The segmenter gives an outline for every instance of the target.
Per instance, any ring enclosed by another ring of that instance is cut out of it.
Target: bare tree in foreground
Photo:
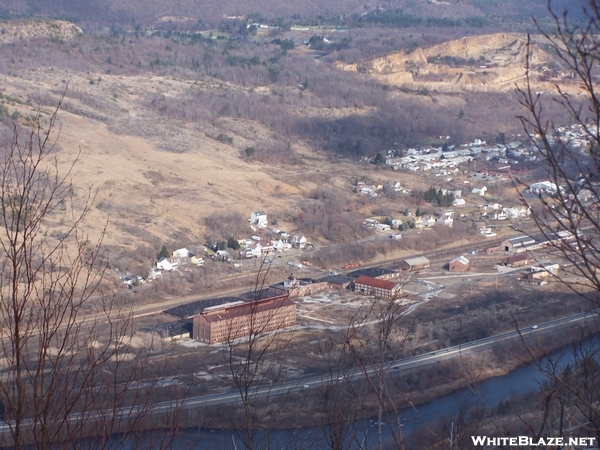
[[[388,379],[391,363],[398,359],[398,353],[406,341],[414,333],[409,321],[403,321],[403,313],[406,308],[401,302],[400,291],[388,298],[375,298],[367,300],[365,307],[358,312],[350,323],[347,334],[347,346],[372,393],[374,394],[378,411],[377,424],[378,449],[384,448],[383,433],[383,427],[387,425],[392,441],[396,448],[401,449],[405,448],[404,437],[401,428],[399,411],[403,407],[410,406],[409,399],[402,397],[398,398],[390,387]],[[404,279],[403,284],[408,281]]]
[[[580,94],[576,95],[569,87],[556,84],[554,88],[556,94],[550,98],[535,91],[530,61],[533,46],[529,46],[525,88],[520,90],[521,102],[527,113],[519,118],[546,165],[550,192],[538,193],[533,206],[533,216],[538,228],[547,238],[555,239],[556,235],[572,236],[570,245],[556,239],[554,246],[570,264],[567,272],[557,278],[566,286],[589,300],[591,309],[600,306],[600,279],[598,271],[600,264],[600,99],[596,90],[599,82],[598,63],[600,59],[600,4],[595,0],[589,0],[583,10],[584,20],[580,22],[570,21],[567,13],[559,14],[548,7],[553,22],[552,31],[545,32],[538,26],[544,42],[560,60]],[[584,354],[580,349],[575,349],[575,356],[569,366],[559,365],[554,362],[540,365],[550,380],[543,391],[540,419],[535,423],[528,423],[529,430],[535,436],[559,435],[572,427],[577,427],[576,436],[600,436],[600,396],[600,371],[597,362],[600,350],[597,344],[591,346],[583,340],[586,334],[598,332],[597,325],[592,318],[588,324],[592,328],[580,338],[580,347],[586,346]],[[555,102],[569,115],[570,123],[556,124],[548,113],[549,102]]]
[[[102,282],[107,263],[101,249],[102,239],[91,242],[85,232],[85,220],[94,201],[94,191],[76,192],[70,180],[76,158],[65,173],[60,173],[55,146],[60,129],[57,124],[57,108],[42,127],[42,116],[38,114],[36,127],[28,131],[13,125],[11,140],[0,147],[0,402],[1,408],[0,445],[15,448],[72,448],[84,439],[90,448],[131,447],[142,440],[128,440],[131,432],[149,424],[154,381],[141,382],[146,375],[142,354],[129,346],[133,333],[131,317],[119,308],[114,298],[102,292]],[[167,412],[161,419],[162,426],[168,428],[175,416]],[[166,441],[154,440],[151,448],[161,448]],[[123,433],[120,439],[110,439],[116,433]]]
[[[572,264],[572,268],[583,281],[571,281],[567,284],[578,293],[583,294],[593,302],[599,304],[600,279],[597,270],[600,265],[600,216],[598,208],[600,201],[600,102],[595,87],[600,80],[597,66],[600,56],[598,41],[600,37],[600,11],[596,1],[590,0],[585,11],[588,23],[578,26],[569,24],[566,13],[559,17],[552,9],[548,9],[554,21],[554,30],[550,33],[542,33],[546,44],[552,49],[575,80],[574,86],[583,92],[583,98],[560,85],[555,85],[556,95],[550,99],[534,90],[530,65],[531,51],[529,51],[526,75],[527,86],[520,90],[521,102],[527,113],[519,118],[546,165],[548,180],[556,186],[554,192],[544,192],[536,195],[539,205],[533,205],[534,212],[533,217],[539,230],[547,237],[552,238],[559,232],[572,233],[574,242],[569,247],[558,241],[555,246]],[[546,112],[549,102],[557,102],[568,114],[572,123],[556,124]],[[574,132],[582,133],[580,139]]]
[[[292,333],[284,328],[286,320],[283,313],[288,297],[274,301],[272,309],[264,309],[259,301],[263,299],[263,295],[269,290],[268,282],[271,264],[264,258],[258,268],[252,297],[242,308],[243,316],[232,314],[227,318],[227,327],[228,331],[225,344],[225,357],[235,386],[239,393],[243,409],[240,422],[235,423],[236,427],[242,426],[238,435],[247,450],[275,447],[268,429],[274,425],[277,420],[292,414],[289,406],[285,408],[285,392],[278,392],[271,394],[275,384],[283,380],[282,365],[285,359],[289,355]],[[277,400],[272,399],[277,394]]]

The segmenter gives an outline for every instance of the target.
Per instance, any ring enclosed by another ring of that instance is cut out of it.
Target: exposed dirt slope
[[[66,39],[74,37],[82,33],[81,29],[72,23],[64,21],[54,20],[47,20],[43,21],[22,21],[0,22],[0,44],[12,43],[35,38],[51,38]]]
[[[410,89],[427,89],[442,92],[480,91],[499,92],[514,90],[515,86],[523,84],[527,51],[527,43],[525,35],[506,33],[466,37],[425,48],[418,48],[411,53],[401,52],[371,61],[366,69],[373,76],[385,83]],[[568,73],[560,70],[560,65],[552,56],[534,41],[530,47],[531,63],[536,90],[553,90],[553,82],[559,82],[574,90],[576,88],[568,82]],[[365,70],[356,66],[341,66],[347,70]]]

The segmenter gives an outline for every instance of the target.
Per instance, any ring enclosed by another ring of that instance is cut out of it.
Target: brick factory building
[[[240,301],[207,308],[200,314],[193,317],[193,338],[198,341],[211,344],[229,341],[247,336],[251,333],[263,333],[291,326],[296,324],[296,305],[286,294],[284,296],[274,297],[248,302]]]
[[[379,298],[392,299],[398,296],[400,292],[400,284],[391,281],[378,279],[362,275],[354,283],[355,288],[354,289],[356,293],[367,295],[372,295]]]

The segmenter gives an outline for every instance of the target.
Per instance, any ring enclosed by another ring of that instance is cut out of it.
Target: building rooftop
[[[285,280],[278,283],[272,284],[270,287],[276,290],[283,290],[288,291],[291,289],[296,288],[302,286],[306,286],[317,283],[321,282],[323,280],[319,280],[308,278],[296,278],[292,276],[287,278],[294,283],[288,287],[285,286]]]
[[[512,247],[517,247],[536,243],[536,238],[534,238],[530,236],[524,235],[525,236],[520,236],[512,238],[507,239],[514,246]]]
[[[347,274],[352,277],[357,278],[364,275],[365,276],[374,278],[385,275],[397,273],[388,269],[376,267],[374,268],[365,268],[356,270]]]
[[[238,317],[258,314],[266,311],[275,310],[296,304],[287,296],[283,298],[273,298],[256,301],[246,302],[242,304],[230,305],[223,305],[223,308],[205,312],[201,315],[209,322],[216,322],[224,320],[229,320]]]
[[[396,289],[397,283],[391,281],[378,279],[362,275],[356,279],[355,284],[360,284],[373,287],[389,290]]]
[[[353,277],[344,275],[328,275],[323,277],[318,281],[322,281],[327,282],[333,284],[337,284],[342,285],[347,284],[353,281],[354,279]]]
[[[405,262],[409,265],[423,265],[430,264],[430,262],[426,257],[422,256],[416,256],[418,257],[413,257],[405,259],[404,262]]]
[[[465,257],[461,255],[461,256],[458,257],[449,262],[451,263],[450,264],[457,262],[463,265],[467,265],[469,264],[469,260]]]
[[[209,308],[215,306],[238,301],[243,301],[244,299],[237,297],[222,297],[218,298],[202,300],[180,305],[163,311],[164,313],[173,315],[179,317],[188,319],[202,312],[205,308]]]
[[[287,292],[277,288],[270,287],[266,287],[262,289],[257,289],[253,291],[246,292],[240,295],[244,301],[252,301],[263,300],[273,298],[278,298],[283,297],[288,295]]]
[[[158,335],[162,338],[166,338],[183,335],[183,334],[190,333],[191,334],[193,326],[192,324],[192,320],[184,319],[179,321],[162,324],[140,328],[141,332],[153,333]]]
[[[531,259],[533,261],[533,257],[528,253],[524,252],[525,253],[519,253],[515,255],[509,256],[506,261],[510,264],[512,264],[516,262],[526,261]]]

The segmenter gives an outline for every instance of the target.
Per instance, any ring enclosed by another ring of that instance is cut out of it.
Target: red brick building
[[[533,263],[534,259],[528,252],[522,252],[524,253],[519,253],[515,255],[509,256],[505,261],[505,265],[512,267],[520,267],[528,265]]]
[[[216,306],[205,309],[202,313],[193,317],[193,338],[201,342],[205,342],[210,344],[229,341],[247,336],[251,333],[264,333],[296,324],[296,305],[286,294],[278,297],[273,297],[261,300],[244,302],[240,301]]]
[[[365,295],[371,295],[379,298],[392,299],[398,296],[400,292],[400,284],[391,281],[378,279],[362,275],[355,282],[355,292]]]
[[[452,272],[465,272],[469,270],[471,266],[471,264],[469,260],[463,256],[458,256],[460,257],[456,258],[449,262],[449,271]]]

